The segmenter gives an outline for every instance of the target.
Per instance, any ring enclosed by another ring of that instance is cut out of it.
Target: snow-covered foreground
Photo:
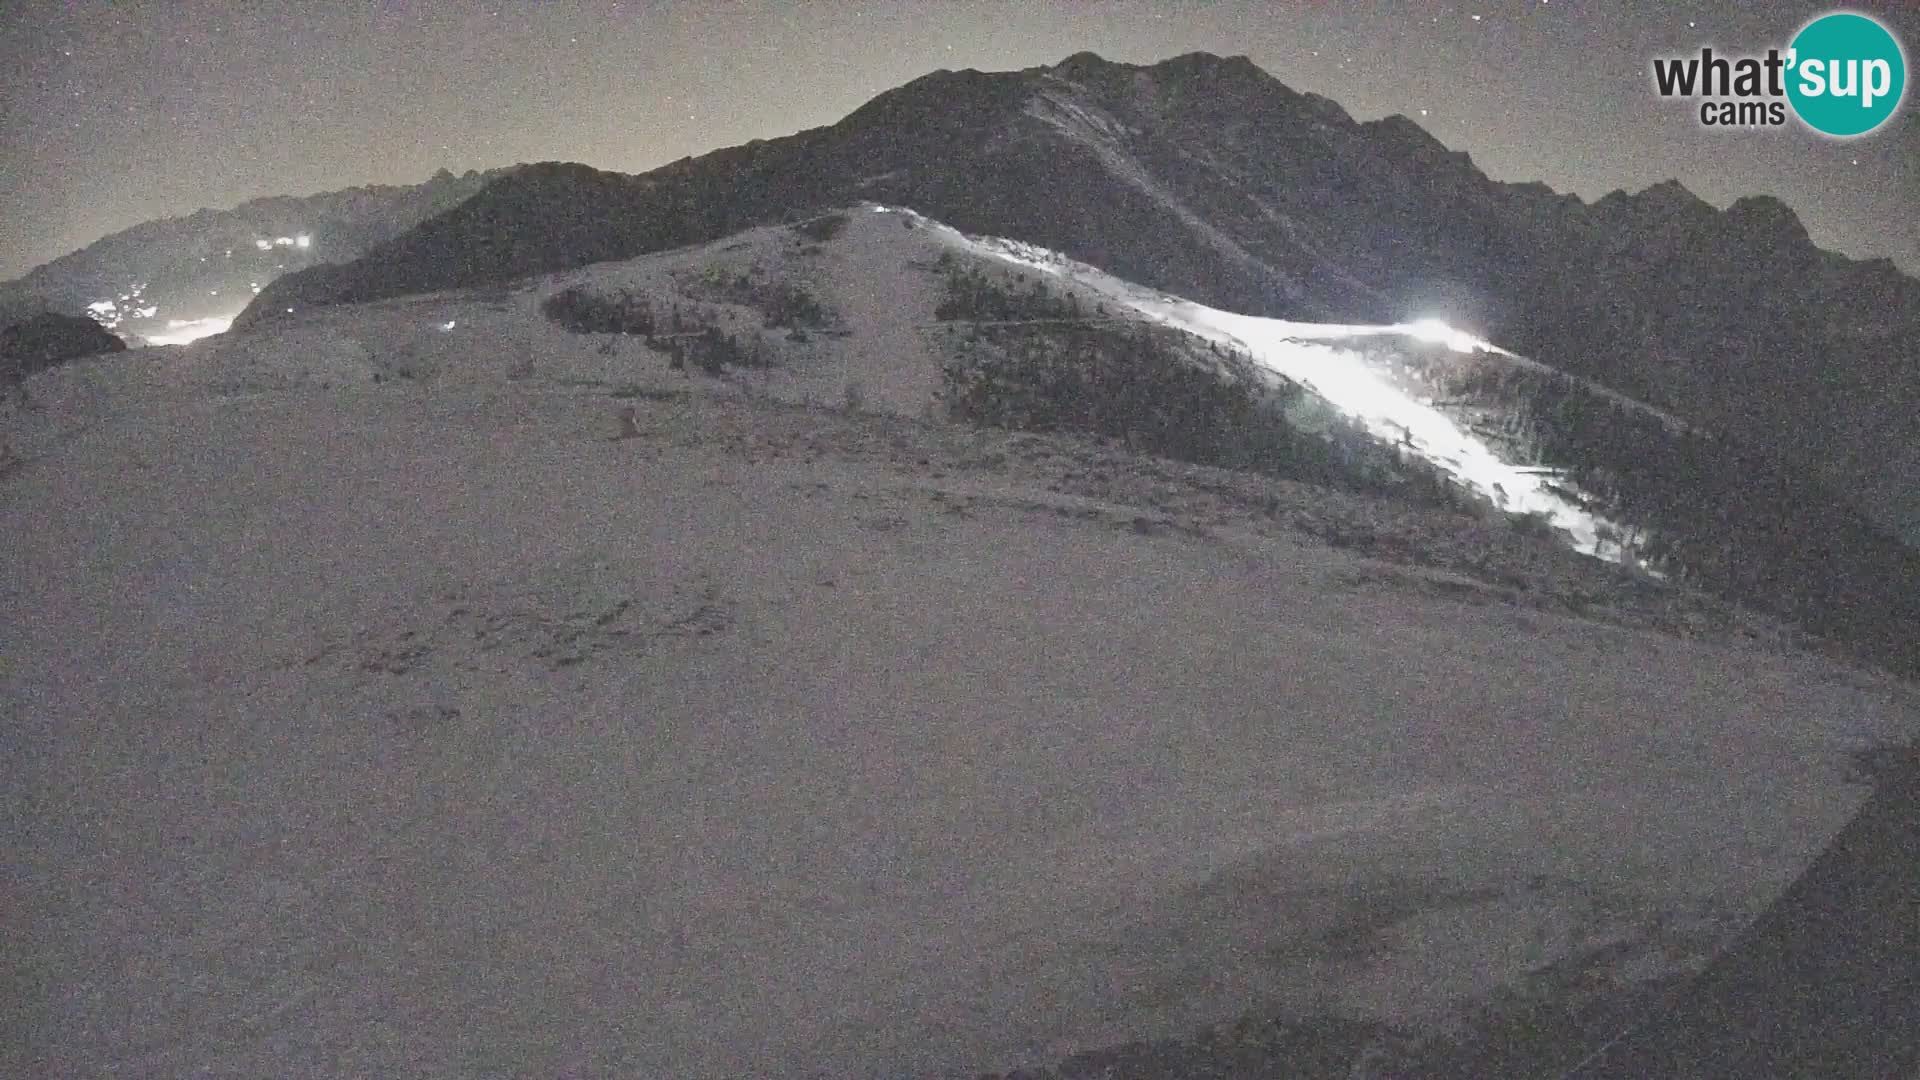
[[[1801,656],[1668,637],[1425,592],[1353,587],[1380,565],[1306,540],[1057,494],[1065,478],[1133,469],[1122,457],[1088,457],[1043,478],[1035,442],[750,402],[531,379],[213,392],[187,367],[240,361],[205,350],[133,370],[82,365],[33,384],[58,437],[3,481],[8,986],[8,1075],[500,1076],[970,1075],[1259,1010],[1430,1021],[1540,967],[1597,953],[1596,971],[1627,981],[1693,965],[1773,897],[1865,797],[1843,778],[1848,749],[1913,726],[1920,713],[1904,690]],[[614,440],[629,406],[637,436]]]

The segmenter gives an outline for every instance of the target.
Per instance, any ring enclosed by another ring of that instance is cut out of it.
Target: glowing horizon
[[[161,333],[140,335],[143,341],[150,346],[163,346],[187,344],[204,338],[225,332],[231,328],[234,316],[226,316],[187,320],[171,319],[167,321],[167,330]]]

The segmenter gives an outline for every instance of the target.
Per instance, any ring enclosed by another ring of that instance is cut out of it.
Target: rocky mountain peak
[[[1361,126],[1382,151],[1421,162],[1429,166],[1452,168],[1470,164],[1471,159],[1466,153],[1452,150],[1412,119],[1402,114],[1393,114],[1379,120],[1366,122]]]
[[[1675,215],[1696,215],[1714,209],[1677,179],[1670,179],[1650,186],[1630,199],[1637,208],[1656,213]]]
[[[254,305],[266,319],[303,304],[360,300],[516,277],[711,240],[734,230],[866,199],[909,207],[968,232],[1017,238],[1201,303],[1251,314],[1336,322],[1393,322],[1441,308],[1498,342],[1691,416],[1764,430],[1790,452],[1826,453],[1820,417],[1910,415],[1896,392],[1865,401],[1807,400],[1851,384],[1842,379],[1771,385],[1771,369],[1733,381],[1701,372],[1753,371],[1745,357],[1814,356],[1865,371],[1918,370],[1910,361],[1920,322],[1920,284],[1815,251],[1794,214],[1774,198],[1751,198],[1722,213],[1675,179],[1586,204],[1541,186],[1498,183],[1406,115],[1357,124],[1333,101],[1295,92],[1244,57],[1195,52],[1140,66],[1080,51],[1051,66],[1008,72],[938,71],[881,94],[832,126],[684,160],[632,179],[550,162],[492,187],[353,264],[289,276]],[[1873,295],[1878,311],[1870,336],[1850,331],[1836,299]],[[1782,253],[1797,254],[1790,273],[1779,272]]]
[[[1114,70],[1121,66],[1109,62],[1095,52],[1089,51],[1081,51],[1068,56],[1048,70],[1053,73],[1070,78]]]
[[[1812,252],[1813,245],[1806,228],[1792,209],[1776,197],[1763,195],[1739,198],[1726,210],[1723,221],[1729,230],[1761,251],[1779,251]]]

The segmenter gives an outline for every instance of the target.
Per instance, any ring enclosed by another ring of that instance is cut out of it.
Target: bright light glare
[[[1394,325],[1343,325],[1306,323],[1239,315],[1143,289],[1050,251],[1017,241],[972,238],[942,227],[955,243],[1007,262],[1026,266],[1091,289],[1162,324],[1174,326],[1208,340],[1244,349],[1257,364],[1311,390],[1336,410],[1363,424],[1378,441],[1395,445],[1459,481],[1509,513],[1540,513],[1579,551],[1615,563],[1630,563],[1653,573],[1636,548],[1630,550],[1617,539],[1626,529],[1587,510],[1564,476],[1503,457],[1500,450],[1429,403],[1397,387],[1368,352],[1332,343],[1395,335],[1436,342],[1457,351],[1504,358],[1498,362],[1533,368],[1541,366],[1434,319]],[[1659,413],[1672,426],[1679,421]]]
[[[1489,344],[1453,328],[1441,320],[1429,318],[1406,324],[1399,328],[1408,335],[1425,342],[1443,345],[1454,352],[1471,353],[1483,348],[1490,348]]]
[[[1508,356],[1514,355],[1484,340],[1458,330],[1440,320],[1429,318],[1410,323],[1379,325],[1300,323],[1269,319],[1273,326],[1283,328],[1289,337],[1298,340],[1336,340],[1366,337],[1403,336],[1426,342],[1442,345],[1456,352],[1471,353],[1482,351]]]
[[[211,318],[186,320],[171,319],[167,321],[167,329],[159,333],[141,335],[148,344],[158,346],[186,344],[212,335],[225,332],[232,326],[232,317]]]
[[[1257,363],[1297,383],[1306,385],[1341,412],[1359,421],[1379,440],[1403,445],[1512,514],[1539,513],[1568,535],[1577,550],[1618,561],[1618,552],[1608,553],[1600,536],[1613,525],[1572,503],[1549,485],[1550,477],[1502,459],[1496,449],[1430,405],[1416,399],[1373,373],[1363,355],[1337,345],[1300,341],[1291,324],[1191,306],[1187,316],[1202,325],[1225,333],[1249,349]],[[1411,324],[1390,329],[1425,340],[1435,340],[1456,351],[1473,352],[1484,343],[1442,325]],[[1365,328],[1351,337],[1374,336],[1381,328]]]

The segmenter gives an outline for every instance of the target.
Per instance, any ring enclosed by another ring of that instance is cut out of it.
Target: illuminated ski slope
[[[1588,554],[1619,557],[1601,537],[1620,535],[1621,529],[1583,509],[1549,486],[1550,477],[1503,459],[1492,446],[1432,406],[1378,376],[1359,351],[1338,344],[1358,338],[1396,335],[1441,342],[1459,352],[1496,351],[1493,346],[1441,325],[1422,323],[1392,326],[1324,326],[1245,316],[1182,302],[1157,312],[1150,309],[1161,305],[1134,305],[1137,309],[1210,338],[1238,344],[1266,369],[1308,388],[1384,441],[1401,444],[1510,513],[1539,513],[1567,535],[1573,546]]]
[[[1543,515],[1580,552],[1613,561],[1645,566],[1634,552],[1623,550],[1618,538],[1627,534],[1618,524],[1594,515],[1561,493],[1570,489],[1565,480],[1502,458],[1496,447],[1457,424],[1444,413],[1382,378],[1358,349],[1342,345],[1361,339],[1398,336],[1464,353],[1491,352],[1525,365],[1532,363],[1434,319],[1393,325],[1318,324],[1240,315],[1147,290],[1045,249],[1014,241],[974,238],[925,222],[969,249],[1076,283],[1157,321],[1245,351],[1265,369],[1312,390],[1332,407],[1356,420],[1384,442],[1403,446],[1509,513]]]
[[[1239,344],[1267,369],[1309,388],[1383,440],[1400,443],[1511,513],[1540,513],[1566,534],[1576,548],[1589,554],[1602,554],[1601,534],[1619,535],[1620,530],[1576,505],[1548,486],[1549,477],[1503,460],[1493,447],[1430,405],[1377,376],[1360,352],[1329,343],[1366,336],[1399,335],[1443,343],[1460,352],[1497,349],[1455,330],[1430,324],[1372,327],[1321,327],[1233,314],[1193,305],[1191,311],[1169,312],[1164,318]]]

